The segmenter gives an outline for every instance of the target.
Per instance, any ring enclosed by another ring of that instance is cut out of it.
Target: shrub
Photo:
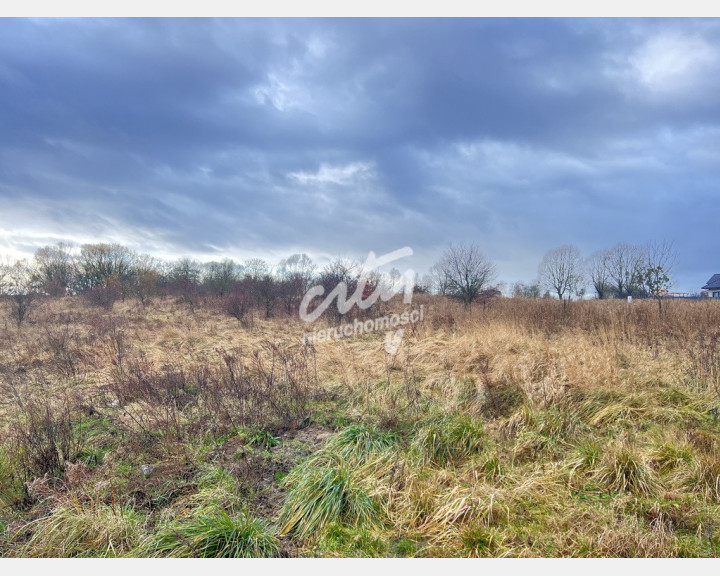
[[[159,369],[144,357],[131,361],[121,370],[115,370],[109,389],[125,409],[137,432],[147,439],[161,437],[169,441],[182,440],[197,432],[212,430],[214,434],[236,433],[245,429],[281,430],[297,427],[305,417],[311,382],[315,379],[311,371],[311,352],[307,350],[286,351],[273,344],[268,343],[248,357],[237,350],[227,351],[218,348],[219,362],[202,357],[202,362],[189,367],[165,366]]]
[[[256,303],[253,297],[248,294],[241,292],[234,292],[221,297],[219,301],[222,311],[229,316],[236,319],[240,323],[244,325],[248,325],[252,324],[252,312]]]
[[[92,306],[102,307],[106,310],[111,310],[116,302],[122,298],[122,290],[120,284],[113,282],[106,285],[96,286],[89,289],[82,294],[88,304]]]
[[[46,474],[57,477],[61,475],[67,462],[75,461],[83,449],[84,431],[75,425],[81,418],[79,406],[66,396],[56,398],[46,395],[47,384],[41,383],[43,390],[28,394],[19,392],[17,388],[11,387],[13,398],[17,408],[17,417],[9,424],[10,453],[20,461],[28,477],[37,477]]]

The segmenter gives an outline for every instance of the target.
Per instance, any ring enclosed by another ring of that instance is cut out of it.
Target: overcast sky
[[[505,20],[501,19],[345,20],[4,20],[0,29],[0,255],[29,255],[39,246],[64,240],[77,242],[115,241],[161,257],[191,256],[201,259],[261,257],[273,262],[296,252],[306,252],[319,262],[338,254],[360,257],[410,246],[416,254],[406,264],[424,272],[450,243],[475,242],[497,265],[502,281],[533,280],[544,251],[563,244],[575,244],[586,254],[621,242],[674,241],[678,254],[676,290],[697,290],[720,266],[720,20]]]

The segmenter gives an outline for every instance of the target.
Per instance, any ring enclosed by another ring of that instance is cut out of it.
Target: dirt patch
[[[291,431],[281,436],[279,444],[270,449],[270,458],[265,461],[260,482],[261,488],[255,503],[259,515],[272,519],[276,519],[285,499],[285,491],[279,484],[280,480],[296,466],[301,460],[318,451],[322,448],[333,434],[332,431],[318,424],[312,424],[304,428]]]
[[[285,440],[294,440],[306,444],[312,454],[324,446],[327,441],[334,433],[334,432],[318,424],[310,424],[309,426],[289,432],[282,438]]]

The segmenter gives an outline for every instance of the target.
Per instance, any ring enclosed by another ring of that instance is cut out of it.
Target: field
[[[666,301],[661,316],[655,301],[582,301],[561,305],[557,300],[502,298],[468,308],[440,297],[417,295],[412,305],[424,304],[425,320],[408,328],[396,356],[385,353],[383,332],[304,347],[301,334],[308,328],[293,316],[237,321],[208,303],[190,307],[172,298],[117,303],[111,313],[71,297],[42,302],[19,329],[0,307],[0,554],[4,556],[459,556],[718,556],[720,546],[720,302]]]

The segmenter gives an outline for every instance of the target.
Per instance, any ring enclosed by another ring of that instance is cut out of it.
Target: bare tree
[[[9,296],[11,305],[11,315],[17,324],[18,329],[27,317],[40,295],[40,286],[36,270],[25,260],[18,260],[11,266],[6,266],[4,275],[1,271],[0,276],[4,276],[4,293]]]
[[[459,298],[468,308],[472,303],[483,291],[490,287],[491,282],[495,279],[496,275],[495,265],[481,252],[476,245],[466,245],[450,246],[444,253],[436,265],[436,275],[443,294],[444,293]]]
[[[547,252],[539,265],[538,274],[539,282],[542,288],[555,293],[560,300],[568,300],[574,295],[579,294],[584,287],[585,281],[585,276],[583,262],[580,251],[576,246],[564,245]]]
[[[0,260],[0,295],[4,294],[4,290],[6,282],[6,278],[8,274],[10,267],[11,267],[9,259],[6,258],[6,262],[4,263]]]
[[[45,292],[54,296],[66,295],[75,281],[77,272],[75,258],[72,245],[59,241],[56,245],[39,248],[35,253],[34,258],[37,274]]]
[[[149,297],[157,292],[159,285],[161,263],[150,255],[144,254],[139,254],[135,259],[133,269],[133,291],[135,295],[140,301],[144,308]]]
[[[639,296],[644,293],[643,270],[646,257],[644,249],[639,246],[620,243],[606,251],[607,265],[607,270],[612,291],[616,297],[623,298],[630,296]]]
[[[201,264],[188,258],[182,258],[171,265],[170,269],[167,275],[167,284],[170,292],[176,294],[189,306],[190,310],[194,313],[195,307],[200,296],[200,284],[202,276]]]
[[[232,259],[225,259],[220,262],[213,261],[205,264],[204,285],[211,293],[221,297],[229,293],[233,288],[240,276],[238,267]]]
[[[98,292],[104,292],[113,293],[119,290],[121,296],[124,300],[132,291],[133,277],[133,268],[136,256],[135,252],[122,245],[114,244],[98,243],[100,244],[86,244],[81,247],[78,259],[80,273],[78,277],[80,291],[94,290]]]
[[[609,264],[609,250],[602,250],[595,253],[589,257],[586,263],[586,268],[593,286],[597,295],[598,299],[603,299],[609,297],[612,292],[612,285],[610,277]]]
[[[304,254],[294,254],[287,258],[280,261],[277,268],[280,297],[284,304],[286,312],[289,314],[293,311],[297,311],[304,295],[311,286],[315,277],[316,266],[308,256]]]
[[[259,279],[263,277],[263,276],[272,272],[269,265],[265,260],[258,258],[252,258],[246,260],[243,266],[243,275],[248,278]]]
[[[326,265],[319,274],[318,283],[324,287],[324,294],[331,294],[341,283],[345,283],[345,291],[338,298],[338,302],[349,294],[354,294],[357,288],[359,277],[362,271],[362,264],[355,260],[347,257],[337,256]],[[339,305],[335,310],[338,320],[342,321],[346,312],[341,312]]]
[[[448,295],[450,287],[446,276],[439,262],[437,262],[430,268],[428,273],[429,285],[432,292],[441,295]]]
[[[511,292],[512,297],[517,298],[521,297],[528,298],[539,298],[541,295],[541,289],[539,284],[537,281],[529,284],[519,281],[512,285]]]
[[[278,274],[281,279],[293,282],[298,284],[304,293],[311,285],[317,268],[308,255],[304,254],[294,254],[286,259],[280,261],[278,265]]]

